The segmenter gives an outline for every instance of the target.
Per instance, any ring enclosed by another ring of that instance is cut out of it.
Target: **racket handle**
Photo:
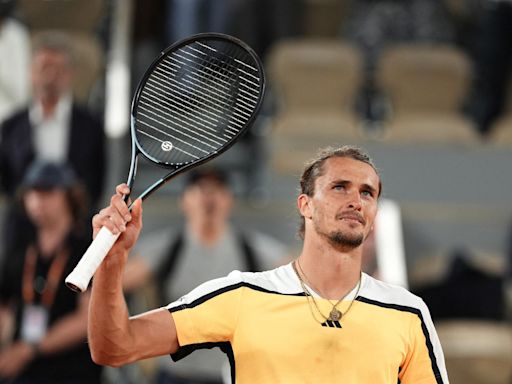
[[[101,263],[104,259],[120,235],[120,233],[115,235],[110,232],[108,228],[102,227],[95,238],[74,269],[67,277],[65,280],[67,287],[76,292],[85,292],[92,277]]]

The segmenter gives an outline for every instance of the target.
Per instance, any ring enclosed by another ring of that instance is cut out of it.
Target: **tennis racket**
[[[139,155],[143,155],[152,163],[166,168],[171,171],[145,189],[139,197],[145,199],[175,176],[214,158],[228,149],[251,125],[262,103],[265,87],[265,81],[262,63],[253,50],[243,42],[228,35],[213,33],[202,33],[182,40],[167,48],[149,67],[138,86],[132,102],[131,115],[131,161],[127,184],[131,189],[135,179]],[[82,292],[86,290],[93,275],[119,236],[111,233],[107,228],[103,227],[71,273],[67,276],[65,283],[72,290]]]

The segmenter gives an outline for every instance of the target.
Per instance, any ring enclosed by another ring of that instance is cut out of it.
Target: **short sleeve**
[[[410,328],[410,341],[408,353],[399,373],[400,384],[448,384],[448,378],[445,366],[444,356],[439,339],[426,305],[422,303],[423,305],[417,316],[412,317]]]
[[[178,300],[168,305],[168,309],[172,314],[176,327],[180,350],[172,355],[173,359],[178,360],[187,355],[196,349],[209,348],[216,346],[222,346],[231,341],[237,325],[240,304],[244,288],[240,278],[241,274],[237,270],[226,277],[206,282]]]

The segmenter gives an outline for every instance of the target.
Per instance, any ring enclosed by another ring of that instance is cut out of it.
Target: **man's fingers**
[[[112,205],[108,207],[101,210],[98,214],[93,217],[92,223],[94,228],[99,229],[102,227],[106,227],[112,234],[117,234],[124,231],[126,228],[126,221],[123,216],[116,207]]]
[[[142,201],[140,198],[136,200],[132,206],[131,214],[132,218],[133,221],[136,225],[141,226],[142,220]]]
[[[110,215],[107,213],[105,213],[109,210],[106,208],[101,211],[93,217],[92,222],[93,227],[95,231],[94,230],[95,234],[100,228],[105,227],[113,234],[117,234],[119,231],[114,221],[110,219]]]
[[[108,226],[113,224],[109,223],[110,211],[110,207],[106,207],[108,208],[103,208],[99,213],[93,216],[92,223],[94,228],[100,228],[104,226],[110,227]]]
[[[132,220],[132,215],[129,208],[124,200],[124,196],[130,193],[130,188],[125,184],[119,184],[116,188],[116,193],[111,198],[109,206],[101,210],[98,214],[93,217],[92,223],[94,228],[98,229],[105,226],[114,235],[125,231],[127,223]],[[138,214],[140,215],[140,202]]]
[[[114,195],[111,199],[111,205],[114,209],[118,215],[113,215],[117,220],[117,216],[119,216],[124,222],[123,224],[131,220],[131,216],[130,211],[126,203],[120,195]]]
[[[123,183],[116,186],[116,194],[124,196],[124,195],[128,195],[130,193],[130,189],[126,183]]]

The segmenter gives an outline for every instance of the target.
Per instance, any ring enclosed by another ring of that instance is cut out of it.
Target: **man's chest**
[[[409,319],[397,311],[379,309],[359,301],[355,301],[348,312],[345,312],[351,302],[343,302],[338,308],[344,314],[338,324],[326,321],[333,304],[321,299],[314,304],[303,296],[276,296],[271,300],[246,299],[252,306],[242,306],[237,330],[234,336],[233,345],[237,367],[254,373],[269,370],[289,378],[296,376],[311,382],[329,382],[364,383],[368,382],[397,383],[398,372],[406,357],[409,350]],[[276,380],[273,376],[266,380]]]

